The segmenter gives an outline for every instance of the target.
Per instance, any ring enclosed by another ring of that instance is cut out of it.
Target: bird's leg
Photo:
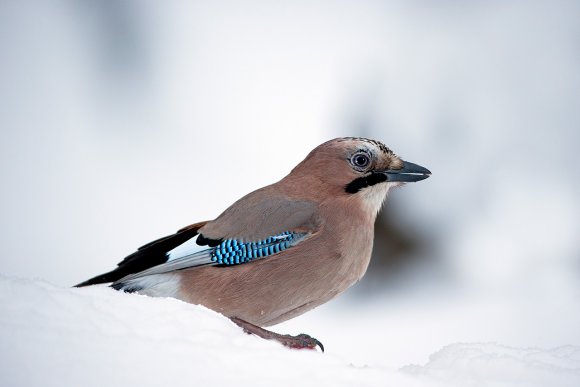
[[[247,333],[252,334],[267,340],[274,340],[289,348],[304,349],[315,349],[317,345],[324,353],[324,348],[321,342],[314,338],[306,334],[300,334],[295,336],[279,334],[265,329],[241,319],[236,317],[231,317],[230,319]]]

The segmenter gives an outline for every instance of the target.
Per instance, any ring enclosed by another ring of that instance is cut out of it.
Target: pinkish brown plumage
[[[372,251],[374,221],[390,188],[406,182],[422,180],[431,174],[427,169],[402,160],[383,144],[373,140],[349,137],[331,140],[317,147],[283,179],[276,183],[257,190],[241,198],[214,220],[188,226],[174,234],[146,245],[120,263],[117,269],[77,285],[113,282],[113,288],[154,296],[170,296],[195,304],[201,304],[225,315],[249,332],[278,340],[291,347],[312,347],[320,343],[309,337],[282,336],[255,327],[276,324],[301,314],[329,300],[346,290],[364,276]]]

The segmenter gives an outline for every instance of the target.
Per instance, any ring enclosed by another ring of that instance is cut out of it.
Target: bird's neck
[[[396,183],[383,183],[367,187],[354,194],[346,192],[343,187],[337,186],[332,186],[317,178],[312,176],[295,176],[291,175],[286,177],[276,185],[276,189],[281,191],[286,195],[295,199],[308,200],[320,203],[327,203],[332,202],[347,206],[354,210],[369,221],[374,222],[386,198],[389,191]]]

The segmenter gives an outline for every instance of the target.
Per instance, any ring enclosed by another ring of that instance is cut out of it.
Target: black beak
[[[387,178],[387,182],[414,182],[423,180],[429,177],[431,173],[428,169],[413,163],[403,161],[403,167],[399,169],[386,170],[382,172]]]

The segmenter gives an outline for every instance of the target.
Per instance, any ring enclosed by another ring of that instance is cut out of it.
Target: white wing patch
[[[196,242],[199,235],[197,235],[183,243],[170,251],[166,254],[168,258],[168,262],[187,256],[194,254],[201,251],[206,250],[210,247],[206,246],[199,246]]]

